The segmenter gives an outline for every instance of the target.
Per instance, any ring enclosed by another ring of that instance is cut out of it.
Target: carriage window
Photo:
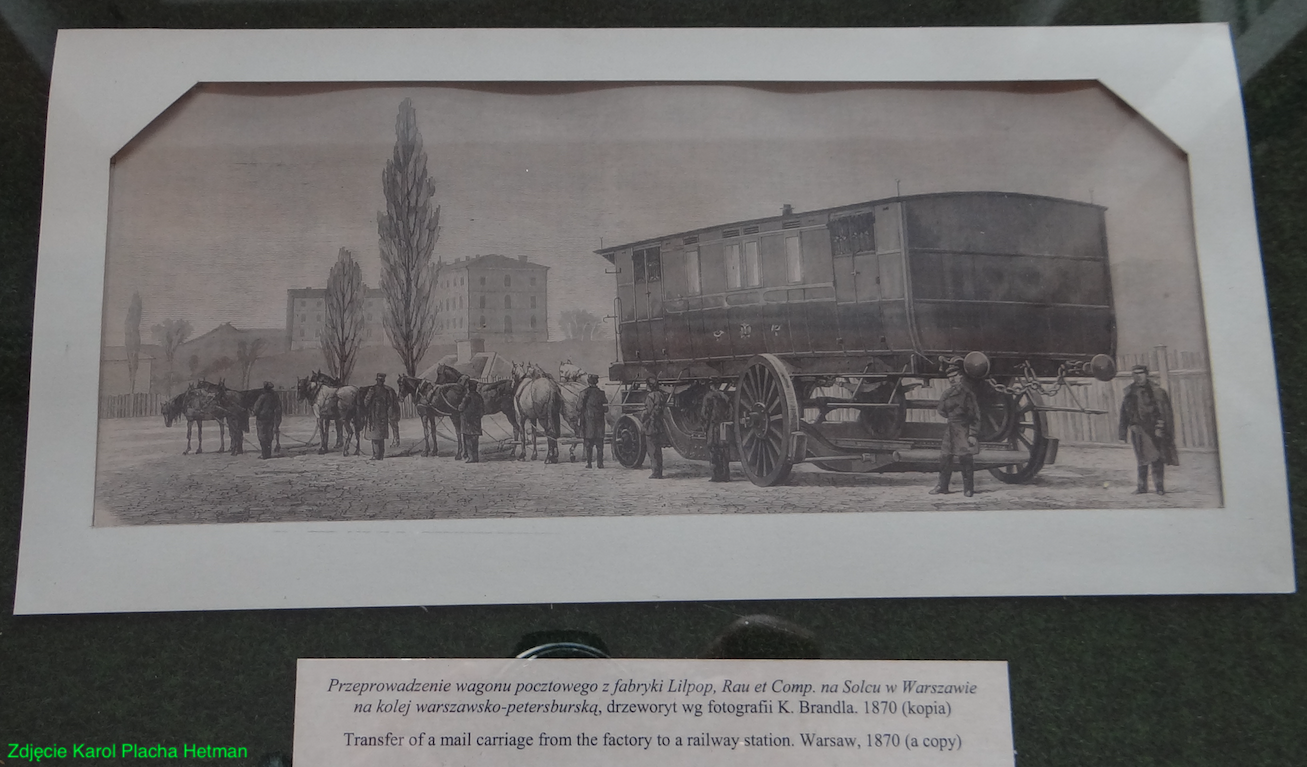
[[[698,248],[690,248],[685,251],[685,261],[687,294],[692,295],[699,295],[701,291],[699,252]]]
[[[725,246],[725,261],[727,272],[727,278],[728,288],[734,289],[741,287],[741,278],[740,245],[737,243],[730,243]]]
[[[645,281],[644,260],[643,251],[635,251],[632,256],[632,267],[633,281],[636,283],[641,283]]]
[[[756,240],[743,242],[744,262],[744,275],[746,285],[751,287],[760,285],[759,245]]]
[[[661,278],[661,265],[660,248],[655,246],[633,252],[633,266],[634,278],[636,282],[659,282]]]
[[[787,272],[787,278],[790,283],[797,283],[802,282],[803,277],[802,272],[802,257],[799,236],[788,236],[786,240]]]
[[[874,226],[874,215],[871,212],[834,220],[830,223],[833,255],[846,255],[854,253],[871,252],[875,250]]]

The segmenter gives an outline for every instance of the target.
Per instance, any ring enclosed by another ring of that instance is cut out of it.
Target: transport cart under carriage
[[[723,426],[732,457],[753,483],[766,486],[783,482],[796,462],[844,472],[934,471],[944,424],[930,419],[938,402],[913,391],[943,377],[946,360],[960,358],[981,406],[980,451],[974,462],[1005,482],[1027,482],[1056,457],[1056,443],[1047,426],[1045,395],[1090,376],[1109,381],[1115,374],[1115,327],[1105,234],[1105,208],[1075,201],[1008,193],[966,192],[899,197],[803,213],[786,209],[778,216],[691,231],[597,251],[616,266],[619,362],[610,367],[610,378],[624,384],[620,397],[623,414],[613,426],[613,454],[625,467],[641,465],[646,447],[639,415],[646,392],[641,382],[651,375],[672,392],[665,418],[668,445],[687,458],[707,460],[707,434],[698,409],[710,385],[724,385],[733,400],[731,421]],[[932,412],[925,421],[907,418],[912,409]]]

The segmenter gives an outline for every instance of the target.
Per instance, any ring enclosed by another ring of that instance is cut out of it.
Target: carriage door
[[[635,281],[636,318],[639,331],[641,359],[646,360],[662,359],[666,356],[663,352],[666,345],[664,328],[662,267],[660,246],[652,246],[647,248],[635,250],[633,254],[633,269]]]
[[[864,211],[832,220],[829,225],[831,237],[832,255],[839,331],[843,341],[843,349],[848,351],[868,349],[869,338],[878,337],[880,322],[878,307],[879,293],[879,267],[875,249],[874,212]]]

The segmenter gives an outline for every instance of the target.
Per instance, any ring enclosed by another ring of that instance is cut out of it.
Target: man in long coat
[[[721,425],[731,420],[731,403],[729,398],[720,388],[720,381],[714,379],[702,401],[701,408],[701,416],[707,430],[707,442],[712,470],[711,482],[729,482],[730,478],[728,445],[722,435]]]
[[[482,420],[485,408],[484,399],[478,391],[478,382],[464,375],[463,383],[465,390],[464,396],[457,408],[459,415],[460,432],[462,437],[466,463],[479,463],[479,438],[482,434]]]
[[[651,479],[663,479],[662,443],[666,436],[665,424],[663,418],[669,396],[659,386],[657,379],[651,376],[646,381],[649,391],[645,399],[641,419],[645,433],[647,454],[651,457],[652,468]]]
[[[940,451],[940,465],[937,485],[930,490],[930,494],[948,494],[954,462],[960,464],[963,480],[963,491],[966,498],[974,494],[974,457],[979,451],[978,434],[980,415],[978,400],[964,376],[961,360],[954,360],[946,367],[950,385],[939,401],[936,412],[947,421]]]
[[[261,451],[260,459],[269,459],[272,455],[274,428],[281,415],[281,406],[280,399],[274,390],[272,382],[266,380],[263,385],[263,390],[254,404],[251,411],[256,421],[257,436]]]
[[[386,439],[390,436],[389,427],[393,421],[395,428],[395,437],[398,441],[399,400],[397,394],[385,384],[386,375],[378,372],[375,385],[369,388],[363,402],[366,436],[372,442],[373,460],[384,460]]]
[[[597,465],[600,469],[604,468],[604,444],[607,424],[606,419],[608,400],[605,392],[598,386],[599,376],[591,373],[587,379],[588,387],[582,391],[579,403],[581,434],[583,440],[587,468],[592,468],[592,452],[597,452]]]
[[[1148,492],[1148,470],[1152,467],[1155,490],[1158,495],[1165,495],[1164,468],[1165,464],[1180,465],[1175,444],[1173,412],[1168,393],[1150,381],[1148,367],[1139,364],[1132,369],[1133,383],[1126,387],[1121,407],[1119,425],[1119,440],[1130,441],[1135,451],[1137,467],[1137,482],[1136,495]]]

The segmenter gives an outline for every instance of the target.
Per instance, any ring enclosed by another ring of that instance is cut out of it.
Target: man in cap
[[[482,420],[485,408],[484,400],[478,391],[478,382],[464,375],[461,382],[464,387],[464,396],[458,406],[460,432],[463,442],[465,461],[469,463],[479,463],[479,438],[482,434]]]
[[[730,482],[730,476],[728,445],[723,437],[721,425],[731,421],[731,405],[729,397],[721,389],[721,379],[712,379],[701,405],[701,417],[707,429],[707,441],[712,471],[711,482]]]
[[[251,411],[255,417],[257,436],[260,446],[261,452],[260,459],[271,459],[274,429],[281,416],[281,404],[271,381],[264,381],[263,390],[254,404]]]
[[[668,396],[660,387],[656,377],[650,376],[645,380],[649,390],[645,399],[641,419],[645,433],[647,454],[651,457],[652,468],[651,479],[663,479],[662,443],[666,436],[664,420],[664,412],[667,406]]]
[[[398,439],[399,402],[396,393],[385,384],[386,374],[378,372],[375,385],[369,387],[363,401],[363,413],[367,435],[372,444],[372,460],[383,460],[385,456],[385,443],[390,434],[388,428],[393,421],[396,443]]]
[[[940,465],[937,485],[930,490],[930,494],[948,494],[955,458],[960,465],[963,478],[963,491],[966,498],[974,494],[974,457],[979,451],[977,436],[979,427],[980,413],[977,399],[969,384],[965,381],[962,360],[954,359],[947,364],[946,371],[950,385],[941,398],[937,407],[937,413],[947,421],[940,449]]]
[[[600,469],[604,468],[604,446],[608,400],[605,392],[598,386],[599,376],[591,373],[587,378],[588,387],[582,391],[579,403],[581,434],[583,440],[587,468],[592,468],[592,452],[597,452],[597,465]]]
[[[1158,495],[1165,495],[1164,468],[1166,464],[1179,465],[1174,438],[1173,413],[1168,393],[1150,381],[1148,368],[1142,364],[1132,367],[1133,382],[1126,387],[1122,401],[1119,423],[1119,439],[1131,442],[1135,452],[1137,467],[1137,482],[1136,495],[1148,492],[1148,470],[1152,466],[1155,491]]]

